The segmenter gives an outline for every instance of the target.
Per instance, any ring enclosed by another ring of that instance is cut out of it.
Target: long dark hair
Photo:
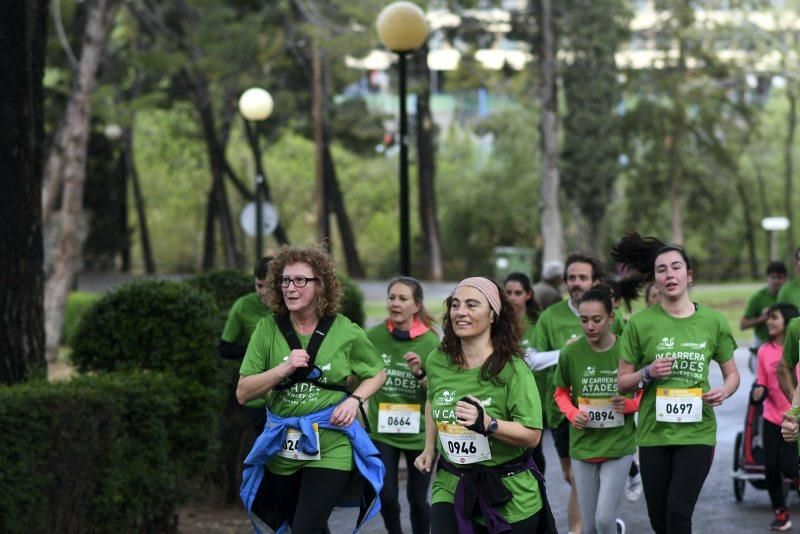
[[[687,271],[692,269],[690,260],[684,248],[678,245],[668,245],[652,236],[642,237],[635,230],[625,234],[611,250],[611,257],[616,261],[645,276],[648,281],[654,280],[654,266],[656,258],[665,252],[674,251],[681,255],[686,264]]]
[[[499,375],[506,364],[510,363],[514,357],[523,357],[523,352],[519,342],[524,332],[521,322],[517,319],[516,314],[503,289],[496,282],[492,281],[498,290],[501,305],[500,314],[490,311],[494,316],[494,320],[491,325],[491,340],[493,351],[481,368],[480,379],[486,381],[490,381],[495,384],[502,384]],[[444,335],[440,345],[440,350],[448,355],[452,364],[462,367],[467,363],[463,353],[461,339],[455,334],[450,317],[450,310],[453,298],[451,294],[445,301],[446,309],[443,315],[442,326]]]
[[[623,277],[612,277],[605,280],[604,282],[612,293],[612,297],[622,301],[628,313],[632,313],[632,301],[636,300],[639,296],[639,290],[645,279],[644,275],[637,273]]]
[[[795,306],[791,304],[787,303],[775,303],[768,309],[768,313],[771,313],[775,311],[779,312],[782,316],[784,320],[784,332],[788,327],[791,320],[799,316],[800,316],[800,310]],[[771,342],[774,338],[770,337]]]
[[[531,292],[531,297],[525,302],[525,310],[527,317],[533,321],[537,321],[540,311],[533,295],[533,290],[530,278],[522,272],[512,272],[504,279],[503,286],[505,286],[509,281],[519,282],[525,292]]]
[[[587,302],[598,302],[602,303],[606,311],[609,315],[614,312],[614,309],[612,299],[612,290],[609,286],[602,284],[597,284],[585,292],[584,293],[579,300],[578,305]]]

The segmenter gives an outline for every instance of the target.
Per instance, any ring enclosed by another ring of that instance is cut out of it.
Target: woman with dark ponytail
[[[613,259],[642,274],[658,288],[662,300],[631,317],[622,336],[617,384],[621,392],[631,392],[639,388],[644,389],[639,411],[637,433],[643,484],[651,525],[656,533],[691,533],[694,506],[711,467],[716,439],[716,422],[713,408],[735,393],[739,385],[739,374],[732,355],[736,345],[726,320],[720,313],[691,301],[688,289],[693,280],[691,264],[684,249],[676,245],[667,245],[653,237],[641,237],[636,231],[625,235],[612,250]],[[722,386],[712,388],[707,380],[710,360],[718,362],[724,379]]]

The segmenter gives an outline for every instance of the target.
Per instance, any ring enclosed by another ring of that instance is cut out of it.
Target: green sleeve
[[[240,314],[241,306],[241,300],[237,300],[231,308],[227,318],[221,338],[224,342],[233,343],[237,342],[243,337],[243,325]]]
[[[612,325],[611,330],[617,336],[621,335],[624,330],[625,322],[620,309],[620,313],[615,314],[615,319]]]
[[[548,320],[549,316],[542,316],[535,326],[532,337],[530,341],[532,347],[537,351],[542,352],[556,349],[551,345],[548,333]]]
[[[554,374],[554,383],[555,387],[568,388],[572,385],[570,384],[569,357],[570,351],[568,346],[560,352],[557,365]]]
[[[743,315],[744,318],[756,318],[761,315],[761,311],[762,310],[758,309],[759,293],[756,293],[749,298]]]
[[[789,304],[791,301],[788,294],[788,289],[791,283],[791,281],[783,284],[779,290],[777,295],[776,302],[780,303],[784,302]]]
[[[506,387],[508,392],[507,401],[510,419],[529,428],[542,429],[542,408],[538,391],[533,375],[521,359],[513,359],[514,371],[510,376]]]
[[[372,378],[384,368],[383,362],[376,349],[363,330],[358,325],[352,324],[351,326],[353,333],[354,339],[350,349],[349,359],[351,368],[354,375],[360,379]]]
[[[783,349],[783,360],[790,369],[794,369],[797,364],[800,357],[800,319],[796,318],[791,320],[786,330],[786,334]]]
[[[717,345],[717,348],[713,359],[720,363],[724,363],[733,358],[737,345],[726,319],[723,316],[719,315],[718,321],[719,325]]]
[[[634,365],[638,368],[643,357],[635,321],[630,320],[624,330],[620,339],[620,358]]]
[[[274,333],[274,329],[269,328],[271,321],[262,320],[258,324],[248,344],[247,350],[240,367],[240,375],[247,376],[258,374],[267,370],[266,363],[267,359],[267,355],[270,338]]]

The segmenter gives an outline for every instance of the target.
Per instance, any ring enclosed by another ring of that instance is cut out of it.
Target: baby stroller
[[[736,434],[733,458],[733,469],[732,474],[734,495],[737,502],[742,501],[746,487],[747,482],[757,489],[766,490],[766,479],[764,462],[765,458],[763,444],[763,410],[761,402],[755,402],[750,398],[745,418],[744,430]],[[784,484],[784,493],[787,497],[794,483],[791,479],[785,479]]]

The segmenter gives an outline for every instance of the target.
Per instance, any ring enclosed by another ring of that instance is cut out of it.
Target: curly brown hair
[[[281,280],[284,268],[289,265],[297,263],[305,263],[310,266],[317,280],[317,288],[314,301],[315,310],[318,317],[334,315],[338,312],[342,293],[342,288],[335,275],[333,262],[324,246],[318,244],[305,247],[283,245],[275,258],[270,262],[267,274],[267,295],[269,308],[276,314],[289,314],[288,309],[285,304],[281,287]]]
[[[514,357],[523,357],[523,351],[519,343],[524,333],[523,323],[518,319],[514,310],[504,291],[494,280],[491,281],[497,287],[500,298],[501,306],[500,313],[495,314],[495,320],[491,325],[491,340],[493,351],[481,368],[480,379],[486,381],[490,381],[495,384],[500,384],[499,375],[506,364],[510,363]],[[451,294],[445,301],[446,307],[442,320],[442,327],[444,335],[439,348],[443,352],[447,354],[453,364],[462,367],[466,364],[460,338],[455,334],[450,317],[450,309],[453,298]]]

